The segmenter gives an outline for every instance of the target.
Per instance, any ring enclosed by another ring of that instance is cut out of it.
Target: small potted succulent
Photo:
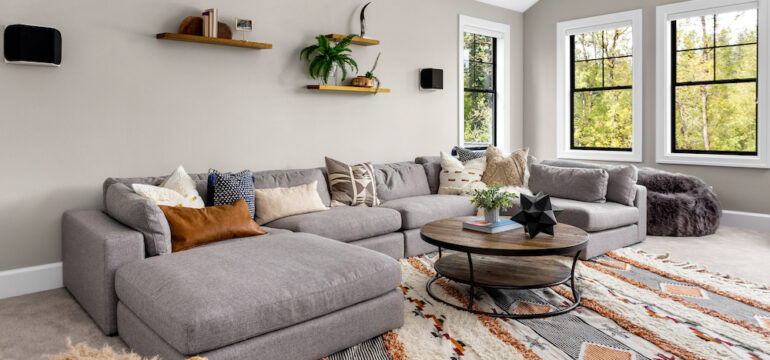
[[[373,66],[371,70],[367,72],[364,76],[358,76],[352,80],[352,86],[366,87],[370,88],[374,86],[376,82],[376,87],[375,92],[376,94],[380,87],[380,80],[374,74],[374,70],[376,69],[381,53],[380,51],[377,56]]]
[[[485,213],[485,221],[489,223],[495,223],[500,221],[499,212],[501,208],[505,210],[511,207],[514,201],[518,196],[514,193],[502,190],[500,186],[488,186],[484,189],[475,189],[468,195],[472,195],[471,203],[475,204],[479,208],[483,209]]]
[[[317,44],[309,46],[301,50],[300,57],[308,61],[308,69],[310,76],[314,79],[318,79],[324,84],[328,84],[330,76],[334,81],[336,86],[336,73],[338,69],[342,72],[342,82],[346,79],[349,70],[358,72],[357,64],[354,59],[347,54],[351,52],[350,46],[352,39],[357,35],[352,34],[335,43],[322,34],[316,37]]]

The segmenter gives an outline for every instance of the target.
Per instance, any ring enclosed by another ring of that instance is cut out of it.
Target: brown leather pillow
[[[247,204],[244,199],[239,199],[232,204],[209,207],[199,209],[159,205],[168,221],[171,233],[172,252],[178,252],[209,243],[235,238],[267,234],[252,218]]]

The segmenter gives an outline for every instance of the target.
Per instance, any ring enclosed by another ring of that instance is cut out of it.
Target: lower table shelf
[[[473,255],[473,282],[480,286],[509,288],[540,288],[567,281],[571,276],[571,268],[553,259],[542,257],[509,257]],[[437,272],[443,276],[464,283],[471,283],[470,269],[466,253],[442,256],[434,265]]]

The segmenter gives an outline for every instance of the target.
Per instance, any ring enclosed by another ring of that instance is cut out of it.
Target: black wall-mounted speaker
[[[61,34],[58,29],[18,24],[6,26],[4,33],[4,54],[6,62],[13,63],[55,66],[60,66],[61,62],[62,42]]]
[[[423,89],[443,89],[443,69],[425,68],[427,69],[421,69],[420,74],[420,87]]]

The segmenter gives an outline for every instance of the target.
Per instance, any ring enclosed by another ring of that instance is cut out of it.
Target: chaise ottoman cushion
[[[628,206],[613,202],[599,203],[592,203],[579,201],[575,200],[552,197],[551,200],[553,205],[564,210],[557,220],[559,223],[563,223],[575,226],[587,232],[594,232],[617,228],[628,225],[639,223],[639,209],[632,206]],[[509,216],[515,214],[519,208],[519,201],[515,201],[513,207],[501,213],[502,215]]]
[[[119,300],[159,336],[183,355],[189,355],[215,349],[312,319],[388,293],[400,285],[401,273],[398,262],[384,254],[309,234],[278,234],[267,236],[244,238],[206,247],[197,248],[161,257],[149,258],[126,265],[119,269],[116,276],[116,289]]]
[[[455,195],[437,195],[429,195],[409,197],[388,201],[382,204],[381,207],[393,209],[400,212],[402,221],[401,227],[404,229],[415,229],[433,221],[453,217],[476,215],[477,211],[475,206],[471,203],[469,198]]]
[[[340,207],[331,207],[330,210],[290,216],[279,219],[265,225],[269,227],[314,234],[345,242],[353,241],[390,233],[398,230],[401,226],[401,218],[399,212],[389,208],[375,207],[342,206]]]

